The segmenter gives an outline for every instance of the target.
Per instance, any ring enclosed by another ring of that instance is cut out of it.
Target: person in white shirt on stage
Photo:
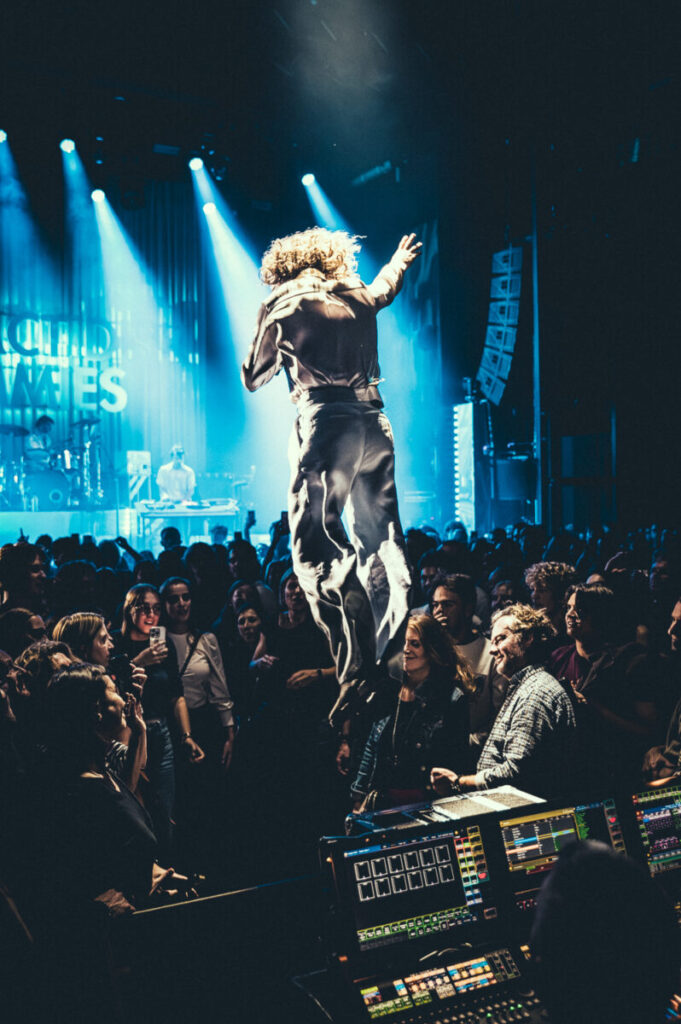
[[[193,469],[184,463],[184,450],[182,445],[176,443],[171,450],[171,461],[161,466],[158,472],[156,480],[161,500],[185,503],[191,501],[196,487],[196,477]]]

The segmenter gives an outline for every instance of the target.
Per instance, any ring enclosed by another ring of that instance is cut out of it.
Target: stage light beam
[[[240,367],[250,345],[260,304],[268,294],[268,289],[259,282],[258,259],[238,220],[204,167],[192,173],[196,201],[205,230],[204,240],[215,270],[210,291],[215,303],[214,312],[224,324],[225,342],[220,350],[220,363],[214,365],[213,371],[221,376],[221,417],[225,452],[232,471],[250,477],[248,500],[258,509],[258,518],[264,522],[273,519],[285,501],[288,483],[287,439],[291,429],[292,407],[283,379],[277,387],[247,395],[240,381]]]
[[[199,157],[195,157],[189,160],[189,168],[193,171],[197,171],[201,170],[204,166],[203,160]]]
[[[105,194],[103,190],[99,189],[92,190],[91,197],[94,203],[99,203],[103,202],[105,198]]]
[[[316,179],[313,173],[308,172],[302,176],[301,181],[303,185],[307,188],[315,184]]]
[[[60,143],[60,147],[63,152],[69,154],[74,152],[76,147],[74,141],[70,139],[63,139]]]
[[[6,142],[7,138],[7,134],[4,130],[0,130],[0,144]]]

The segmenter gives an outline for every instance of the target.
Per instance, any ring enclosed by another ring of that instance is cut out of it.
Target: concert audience
[[[109,889],[114,913],[148,897],[155,851],[174,856],[173,823],[183,837],[180,867],[210,866],[219,884],[258,883],[272,867],[266,823],[273,813],[279,824],[277,865],[313,865],[316,834],[339,828],[345,813],[375,792],[375,807],[427,797],[431,784],[441,793],[510,783],[543,797],[581,786],[598,792],[671,778],[681,772],[681,600],[678,587],[679,534],[654,528],[581,537],[573,530],[547,539],[541,529],[522,523],[487,537],[466,537],[457,524],[443,543],[429,530],[406,531],[415,583],[412,613],[426,601],[431,614],[410,619],[400,681],[383,681],[374,699],[343,725],[341,746],[326,720],[338,687],[325,638],[315,625],[284,550],[270,562],[272,581],[281,575],[280,610],[253,547],[247,540],[183,548],[175,527],[164,530],[164,549],[157,558],[139,555],[125,540],[80,543],[76,536],[4,545],[0,550],[0,824],[33,816],[54,863],[63,864],[68,891],[89,904]],[[0,841],[0,884],[24,860],[24,876],[36,857],[36,830],[10,827]],[[165,641],[149,642],[159,623],[168,629]],[[490,600],[493,614],[490,641],[483,623]],[[536,609],[526,606],[523,575]],[[65,912],[60,900],[50,905],[55,916]],[[230,833],[230,843],[215,842],[220,833]],[[26,799],[39,788],[42,799]]]

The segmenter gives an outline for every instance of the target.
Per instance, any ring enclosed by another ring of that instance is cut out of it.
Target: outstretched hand
[[[430,783],[439,796],[446,796],[450,794],[453,788],[459,780],[459,776],[451,770],[442,767],[432,767],[430,777]]]
[[[416,240],[416,235],[414,233],[403,236],[395,252],[394,256],[398,256],[406,266],[410,265],[420,254],[422,249],[422,242]]]

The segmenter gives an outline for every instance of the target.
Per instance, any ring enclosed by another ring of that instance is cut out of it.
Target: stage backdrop
[[[113,194],[113,211],[106,202],[96,209],[88,195],[68,206],[64,244],[47,248],[34,222],[18,183],[0,187],[0,243],[3,249],[0,282],[0,425],[30,426],[44,412],[56,419],[55,446],[77,451],[90,434],[80,423],[95,420],[91,436],[98,438],[108,505],[113,504],[113,479],[118,478],[121,504],[127,504],[126,451],[150,450],[154,475],[176,441],[184,444],[187,462],[201,475],[205,495],[237,494],[244,506],[258,502],[260,523],[266,525],[285,505],[285,483],[269,496],[272,506],[245,481],[242,466],[230,481],[229,435],[214,428],[229,411],[229,396],[239,390],[237,349],[228,338],[208,338],[208,332],[226,323],[208,310],[214,273],[190,183],[147,184],[141,208],[122,211]],[[448,469],[447,449],[442,446],[443,426],[450,420],[442,405],[442,367],[439,310],[439,254],[436,222],[418,226],[425,253],[408,275],[396,305],[379,316],[379,345],[386,406],[394,426],[397,455],[397,482],[405,525],[448,515],[439,498]],[[23,438],[0,432],[0,461],[5,468],[22,459]],[[265,481],[272,452],[239,453],[238,461],[259,466],[257,475]],[[220,395],[220,410],[209,413],[207,402]],[[285,435],[278,458],[285,467]],[[206,421],[212,422],[210,444],[206,442]]]
[[[77,451],[89,434],[78,422],[96,420],[92,437],[99,437],[104,477],[110,480],[114,472],[125,475],[127,450],[150,449],[154,471],[166,458],[173,442],[184,443],[188,460],[201,469],[205,462],[203,415],[205,354],[203,266],[195,205],[189,186],[165,183],[148,188],[143,209],[121,212],[119,222],[109,209],[98,223],[91,202],[70,215],[64,246],[56,253],[45,246],[19,187],[0,189],[0,243],[2,247],[2,272],[0,278],[0,424],[30,428],[38,416],[47,413],[55,419],[55,443]],[[21,458],[22,438],[3,433],[0,452],[4,465]]]

